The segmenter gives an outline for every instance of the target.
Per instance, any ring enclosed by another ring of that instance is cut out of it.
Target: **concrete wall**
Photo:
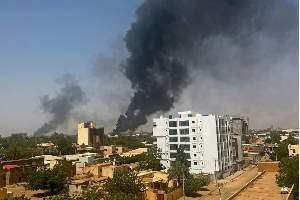
[[[4,199],[7,198],[7,189],[5,188],[0,188],[0,199]]]
[[[110,178],[113,178],[113,173],[116,171],[126,170],[126,166],[106,166],[108,167],[103,167],[102,170],[102,176],[106,176]]]
[[[279,168],[279,163],[281,162],[277,161],[272,161],[274,162],[258,162],[258,172],[264,172],[262,171],[271,172],[278,172]]]
[[[241,119],[233,119],[232,122],[233,134],[242,135],[243,125],[243,120]]]
[[[80,184],[70,184],[69,187],[69,192],[72,193],[82,193],[82,188]]]
[[[178,189],[170,193],[166,194],[164,194],[164,200],[176,200],[183,196],[183,189],[181,188],[179,189]]]
[[[94,161],[94,157],[92,156],[83,156],[79,157],[79,162],[84,163],[93,163]]]
[[[89,137],[90,139],[89,128],[78,128],[78,138],[77,143],[80,145],[84,144],[89,146],[90,144]]]

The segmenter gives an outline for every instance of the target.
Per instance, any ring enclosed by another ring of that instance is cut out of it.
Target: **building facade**
[[[214,174],[216,170],[219,175],[228,176],[233,170],[233,152],[230,125],[230,116],[203,115],[189,111],[184,112],[178,112],[179,116],[174,118],[170,114],[169,118],[164,118],[162,117],[154,119],[153,132],[153,136],[157,137],[157,147],[162,150],[162,156],[161,163],[168,169],[175,161],[177,149],[181,144],[184,147],[187,160],[189,161],[190,169],[190,173],[205,173]]]
[[[98,142],[100,146],[103,146],[104,134],[104,128],[96,128],[96,123],[91,122],[88,122],[84,123],[78,124],[78,144],[80,145],[85,144],[83,145],[87,145],[90,147],[95,147]]]
[[[289,156],[292,156],[299,155],[299,144],[295,145],[290,145],[289,143],[288,148],[289,152]]]

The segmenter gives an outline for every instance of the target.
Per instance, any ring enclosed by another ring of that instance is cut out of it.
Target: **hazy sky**
[[[128,55],[122,41],[123,37],[135,18],[134,12],[142,0],[86,1],[68,0],[62,1],[11,1],[0,1],[0,94],[0,135],[5,136],[15,132],[26,132],[30,135],[42,125],[49,120],[49,116],[41,111],[39,97],[49,94],[50,98],[54,97],[63,86],[56,81],[67,73],[74,75],[78,81],[78,85],[85,91],[88,101],[73,111],[71,118],[59,128],[57,132],[72,133],[77,129],[77,124],[88,120],[95,121],[98,126],[103,126],[110,131],[116,123],[118,116],[124,113],[133,93],[129,81],[124,78],[118,68],[120,62]],[[295,59],[298,53],[293,48],[288,51],[278,60],[271,57],[256,65],[257,69],[251,71],[250,79],[243,83],[234,81],[239,72],[225,71],[221,73],[226,77],[232,77],[225,84],[222,80],[211,79],[204,73],[200,73],[193,83],[185,90],[181,99],[170,113],[174,114],[178,111],[193,110],[205,114],[234,114],[244,116],[250,115],[252,128],[265,128],[271,125],[283,127],[297,127],[299,120],[299,74],[298,63]],[[210,44],[218,44],[211,48],[212,52],[221,60],[226,57],[225,62],[216,62],[215,66],[234,62],[244,56],[238,53],[229,58],[227,54],[222,57],[222,53],[229,51],[224,41],[220,42],[215,38]],[[263,42],[255,41],[263,47],[260,53],[271,48],[262,37]],[[272,65],[273,67],[262,71],[258,70],[261,65]],[[149,123],[140,130],[151,130],[151,118]],[[239,52],[231,45],[232,51]]]
[[[0,75],[0,93],[2,94],[0,98],[0,133],[2,136],[7,135],[13,132],[27,132],[31,134],[48,118],[38,109],[39,97],[46,94],[53,95],[59,90],[61,86],[56,84],[54,80],[63,76],[64,73],[69,72],[81,80],[80,84],[85,89],[92,87],[98,84],[91,81],[91,70],[94,61],[94,57],[100,54],[109,54],[111,45],[115,40],[118,34],[122,34],[130,28],[130,24],[134,19],[134,12],[137,6],[142,1],[138,0],[122,1],[124,0],[104,1],[76,1],[78,0],[54,1],[11,1],[0,1],[0,25],[1,29],[0,38],[0,66],[1,70]]]

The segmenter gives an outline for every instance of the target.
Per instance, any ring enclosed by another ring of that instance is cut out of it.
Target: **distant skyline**
[[[0,38],[0,133],[3,137],[8,136],[12,133],[27,133],[31,135],[42,125],[49,120],[49,116],[40,109],[40,97],[47,94],[52,98],[61,90],[62,84],[57,81],[67,73],[74,75],[79,85],[86,93],[87,102],[74,110],[70,119],[58,128],[57,132],[73,134],[77,129],[77,124],[87,121],[93,121],[97,123],[97,127],[105,126],[105,132],[112,130],[120,114],[124,114],[133,92],[129,81],[123,77],[118,68],[119,64],[128,54],[122,41],[125,34],[130,28],[131,23],[135,21],[135,9],[144,2],[143,0],[85,1],[74,0],[56,1],[21,1],[11,0],[0,2],[0,25],[1,29]],[[241,72],[224,71],[224,79],[229,80],[225,85],[221,80],[212,80],[205,73],[196,75],[195,82],[191,83],[173,109],[166,113],[158,113],[152,116],[175,114],[179,111],[191,110],[204,114],[230,115],[250,117],[250,128],[257,129],[270,127],[295,128],[299,126],[299,64],[296,60],[298,53],[291,49],[278,62],[269,57],[262,65],[274,65],[274,68],[262,72],[258,69],[251,72],[253,77],[249,82],[235,84],[236,78]],[[150,116],[148,124],[141,126],[138,130],[152,130],[152,120]],[[221,49],[216,46],[216,54],[222,58]],[[227,51],[225,44],[222,50]],[[227,55],[223,56],[229,59]]]

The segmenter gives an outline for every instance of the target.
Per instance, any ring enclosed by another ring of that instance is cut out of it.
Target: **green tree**
[[[183,176],[187,178],[190,175],[189,170],[189,163],[185,155],[183,145],[182,147],[181,144],[177,150],[176,159],[175,163],[171,165],[171,166],[168,170],[168,178],[169,180],[174,179],[176,179],[179,185],[182,185],[182,180]]]
[[[39,189],[52,191],[51,192],[51,193],[55,193],[59,192],[63,190],[63,186],[66,182],[66,173],[70,165],[67,161],[59,161],[59,163],[54,166],[53,169],[45,168],[47,167],[42,167],[36,171],[31,173],[28,179],[28,183],[25,187],[30,190],[39,190]]]
[[[294,184],[294,188],[295,196],[298,196],[299,194],[299,155],[295,155],[297,156],[285,157],[283,158],[279,164],[279,170],[277,175],[276,176],[276,182],[280,187],[284,186],[289,187],[291,188]]]
[[[199,174],[193,178],[188,177],[185,181],[184,183],[185,189],[187,195],[190,195],[198,191],[204,186],[208,184],[208,181],[206,177],[203,174]]]
[[[146,170],[151,169],[155,171],[159,171],[164,169],[164,166],[160,163],[161,155],[161,150],[156,147],[154,147],[147,150],[147,153],[144,153],[141,157],[142,160],[139,161],[138,170]]]
[[[279,143],[277,148],[276,148],[272,154],[270,154],[270,157],[273,161],[278,160],[276,161],[281,161],[281,159],[282,159],[289,156],[289,152],[288,147],[289,144],[293,145],[298,144],[298,140],[295,140],[293,136],[289,135],[287,139]]]
[[[249,144],[250,142],[250,140],[251,136],[248,136],[244,134],[242,136],[242,140],[245,144]]]
[[[133,194],[131,195],[136,195],[141,192],[145,190],[145,186],[141,179],[137,177],[137,174],[133,172],[123,171],[115,171],[113,175],[113,178],[109,178],[106,182],[103,187],[104,191],[108,193],[111,196],[121,193],[128,195]]]
[[[62,155],[74,154],[77,147],[73,146],[72,141],[69,140],[67,136],[62,133],[60,134],[55,133],[51,136],[52,140],[51,140],[56,147],[57,145],[57,148],[58,152]]]
[[[269,144],[273,142],[272,141],[271,138],[267,138],[264,142],[265,144]]]
[[[279,134],[274,132],[270,134],[271,143],[273,144],[278,143],[280,143],[281,138]]]

